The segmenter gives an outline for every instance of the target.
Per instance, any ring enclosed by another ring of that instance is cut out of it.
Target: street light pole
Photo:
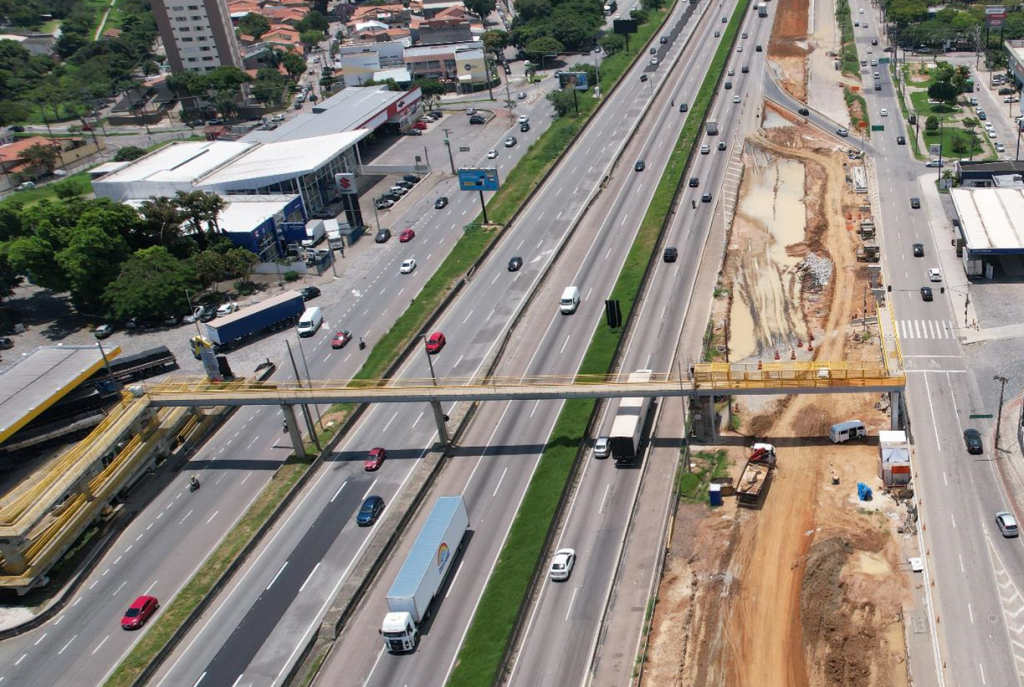
[[[378,198],[372,198],[372,203],[374,212],[375,224],[378,233],[380,231],[380,227],[377,206]]]
[[[1005,385],[1009,380],[1005,377],[996,374],[993,380],[1001,383],[996,432],[995,441],[994,441],[996,452],[998,452],[998,446],[1001,424],[1001,415],[1003,407]]]
[[[447,148],[450,160],[452,174],[456,176],[456,171],[454,161],[449,135],[450,135],[450,129],[444,128],[443,130],[445,134],[444,142]]]

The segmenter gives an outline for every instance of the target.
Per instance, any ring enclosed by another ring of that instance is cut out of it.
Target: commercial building
[[[961,187],[1001,187],[1012,186],[1018,183],[1024,173],[1024,161],[1010,160],[1004,160],[989,162],[974,162],[961,160],[956,162],[955,170],[958,182]]]
[[[968,277],[987,278],[1010,276],[1016,277],[1024,276],[1024,187],[1012,188],[952,188],[950,194],[956,216],[953,221],[957,251]]]
[[[389,42],[384,42],[368,44],[344,45],[340,47],[337,61],[342,70],[346,87],[359,86],[367,81],[375,79],[375,75],[379,72],[398,68],[405,69],[404,51],[406,46],[401,42]]]
[[[1008,59],[1008,70],[1013,76],[1018,87],[1024,84],[1024,40],[1009,40],[1004,42],[1004,46]]]
[[[188,70],[203,73],[224,65],[242,68],[241,52],[234,33],[226,0],[150,0],[156,22],[172,71]]]
[[[414,80],[421,78],[437,79],[445,85],[450,92],[470,93],[485,88],[488,82],[484,50],[481,44],[476,42],[461,43],[427,46],[416,46],[405,50],[405,63]]]

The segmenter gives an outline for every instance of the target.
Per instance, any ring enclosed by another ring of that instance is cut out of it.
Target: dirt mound
[[[769,43],[769,58],[780,72],[780,79],[783,87],[795,97],[802,101],[806,100],[806,82],[807,78],[806,57],[810,51],[807,42],[808,14],[809,4],[804,0],[778,0],[779,4],[773,28],[772,38]]]

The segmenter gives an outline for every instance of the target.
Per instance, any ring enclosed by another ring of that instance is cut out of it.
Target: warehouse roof
[[[253,146],[252,150],[234,162],[219,169],[197,182],[198,187],[212,187],[217,190],[230,190],[238,181],[248,186],[256,185],[263,186],[290,179],[296,176],[313,172],[369,134],[370,130],[358,130],[314,137],[268,143],[258,145],[251,143],[244,145]]]
[[[232,195],[227,197],[228,204],[218,217],[218,225],[224,232],[250,232],[256,227],[285,209],[297,196],[291,195],[246,196]]]
[[[107,174],[104,178],[103,182],[126,182],[139,181],[188,183],[216,169],[252,148],[254,144],[237,141],[213,141],[211,142],[180,142],[162,148],[139,159],[122,169]]]
[[[99,346],[50,346],[38,348],[24,356],[13,365],[0,372],[0,444],[103,367],[104,361]],[[116,356],[120,351],[116,346],[107,351],[108,358]]]
[[[1019,254],[1024,255],[1024,188],[953,188],[950,193],[967,248],[973,254],[1008,255]]]

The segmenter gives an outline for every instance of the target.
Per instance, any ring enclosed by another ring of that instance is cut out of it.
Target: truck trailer
[[[652,397],[631,397],[621,399],[609,436],[609,446],[617,466],[631,465],[639,454],[643,430],[650,409]],[[639,383],[651,381],[652,370],[639,370],[629,374],[628,383]]]
[[[767,17],[767,6],[766,2],[760,2],[757,6],[758,17]]]
[[[716,135],[719,133],[717,121],[709,118],[706,122],[706,131],[708,135]]]
[[[218,350],[233,347],[249,336],[267,330],[277,330],[294,324],[304,311],[305,307],[302,295],[295,291],[289,291],[250,307],[244,308],[228,316],[205,323],[206,337]]]
[[[752,506],[757,504],[769,477],[776,465],[776,453],[774,445],[762,443],[755,443],[751,448],[751,454],[741,474],[735,490],[738,502],[743,505]]]
[[[419,639],[419,627],[431,611],[432,603],[450,573],[469,526],[467,510],[462,496],[447,496],[438,498],[387,595],[388,612],[384,618],[380,632],[386,649],[392,654],[415,650]]]

